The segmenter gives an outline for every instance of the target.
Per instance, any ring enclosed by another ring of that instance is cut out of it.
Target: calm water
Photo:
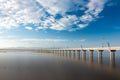
[[[109,61],[110,57],[109,59],[110,56],[108,51],[104,51],[102,55],[103,59],[102,57],[103,61],[104,66],[105,65],[109,65]],[[120,69],[120,51],[116,51],[115,56],[115,63],[116,67]],[[94,51],[93,56],[93,63],[96,63],[97,65],[98,61],[98,52],[96,51]],[[86,60],[89,61],[89,52],[87,50],[86,55]],[[82,51],[80,54],[80,59],[82,59]],[[73,52],[72,55],[73,57]]]
[[[105,70],[102,70],[98,68],[93,66],[89,66],[88,64],[84,64],[82,63],[76,62],[66,59],[59,57],[46,54],[45,54],[26,52],[8,52],[6,53],[0,53],[0,80],[120,80],[120,78],[115,74],[110,73]]]

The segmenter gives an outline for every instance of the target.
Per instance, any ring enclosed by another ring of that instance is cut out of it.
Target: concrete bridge
[[[85,62],[86,60],[86,51],[89,51],[89,62],[91,62],[92,64],[93,60],[93,52],[96,51],[98,52],[98,63],[100,66],[103,62],[103,55],[102,57],[103,51],[109,51],[110,55],[110,59],[109,64],[110,62],[110,67],[113,67],[111,68],[115,67],[115,52],[118,50],[120,50],[120,47],[98,47],[96,48],[66,48],[52,49],[48,50],[50,51],[50,53],[59,55],[60,56],[66,56],[73,57],[79,59],[80,59],[80,52],[82,52],[82,61]]]
[[[33,52],[37,53],[35,52],[40,53],[45,53],[57,55],[62,56],[71,57],[75,58],[80,59],[80,56],[82,57],[81,60],[84,62],[86,62],[86,53],[88,50],[89,54],[89,62],[93,63],[93,59],[94,51],[97,51],[98,53],[98,63],[100,66],[103,62],[103,55],[102,57],[103,51],[109,51],[110,55],[110,59],[109,64],[110,62],[110,67],[115,67],[115,52],[118,50],[120,50],[120,47],[98,47],[96,48],[63,48],[49,49],[45,48],[47,49],[0,49],[0,52],[11,52],[20,51],[24,52],[25,51],[29,51],[35,53]],[[82,53],[82,56],[79,54]]]

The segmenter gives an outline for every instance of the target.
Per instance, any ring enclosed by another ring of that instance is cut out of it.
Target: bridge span
[[[37,53],[35,52],[40,53],[45,53],[57,55],[66,57],[70,57],[71,59],[71,57],[79,59],[81,58],[81,59],[84,63],[86,60],[86,54],[88,50],[89,54],[89,62],[93,63],[94,51],[97,51],[98,55],[98,64],[101,64],[99,65],[103,64],[103,52],[105,51],[109,51],[109,59],[110,67],[115,67],[115,54],[117,50],[120,50],[120,47],[97,47],[93,48],[61,48],[47,49],[48,48],[44,49],[0,49],[0,52],[9,52],[20,51],[24,52],[22,51],[29,51],[35,53],[33,52]],[[82,55],[79,54],[83,53],[82,54]]]
[[[86,59],[86,51],[89,51],[89,60],[92,64],[93,60],[93,52],[96,51],[97,51],[98,55],[98,64],[100,64],[100,66],[103,62],[103,54],[102,56],[104,50],[105,51],[109,51],[110,57],[109,56],[109,61],[110,67],[115,67],[115,52],[118,50],[120,50],[120,47],[98,47],[94,48],[62,48],[54,49],[50,49],[47,51],[53,54],[56,54],[60,56],[67,56],[76,58],[80,59],[80,54],[82,51],[82,61],[84,61],[85,63]]]

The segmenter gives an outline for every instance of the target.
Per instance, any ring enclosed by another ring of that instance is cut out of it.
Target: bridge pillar
[[[61,50],[59,50],[60,54],[61,57],[62,55],[62,54]]]
[[[64,56],[64,53],[62,49],[61,51],[61,55]]]
[[[91,64],[92,62],[93,64],[93,54],[94,50],[90,50],[89,60]]]
[[[60,51],[59,49],[58,52],[59,56],[61,56]]]
[[[115,66],[115,54],[116,50],[110,50],[110,67],[114,68]]]
[[[66,56],[66,50],[64,50],[64,56]]]
[[[57,51],[59,56],[60,56],[60,54],[59,50]]]
[[[63,56],[62,51],[61,49],[60,51],[60,55]]]
[[[98,50],[98,64],[101,65],[102,63],[102,54],[103,50]]]
[[[52,50],[52,54],[54,55],[54,50]]]
[[[71,57],[71,50],[69,50],[69,57]]]
[[[63,56],[65,56],[65,50],[63,50]]]
[[[80,60],[80,50],[77,50],[77,59]]]
[[[86,50],[82,50],[82,61],[85,62],[86,60]]]
[[[58,56],[60,56],[59,51],[58,49],[57,52]]]
[[[65,50],[63,50],[63,56],[65,56]]]
[[[68,51],[66,49],[66,58],[68,55]]]
[[[75,58],[75,52],[77,51],[73,50],[73,58]]]
[[[69,50],[67,50],[67,57],[69,57]]]
[[[64,50],[64,56],[66,56],[66,50]]]
[[[62,51],[61,49],[60,52],[61,56],[63,56]]]

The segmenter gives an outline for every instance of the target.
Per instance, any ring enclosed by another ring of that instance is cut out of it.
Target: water
[[[108,73],[107,71],[99,69],[98,67],[90,66],[87,64],[82,63],[71,60],[70,60],[66,58],[59,57],[48,54],[25,52],[7,52],[5,53],[0,53],[0,80],[120,80],[120,79],[116,74]]]
[[[103,51],[102,55],[102,59],[103,65],[109,65],[110,63],[110,53],[107,51]],[[115,56],[115,66],[120,69],[120,51],[116,51]],[[98,61],[98,52],[96,51],[94,51],[93,56],[93,63],[96,63],[97,65]],[[89,51],[86,51],[86,61],[89,61]],[[82,61],[82,52],[80,52],[80,61]],[[73,55],[75,53],[72,53],[72,57]],[[77,56],[76,54],[75,56]]]

